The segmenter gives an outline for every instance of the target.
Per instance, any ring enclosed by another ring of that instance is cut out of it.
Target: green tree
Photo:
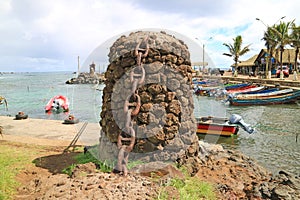
[[[239,59],[239,57],[245,54],[250,51],[249,46],[251,45],[248,45],[244,47],[242,47],[242,43],[243,43],[241,34],[235,37],[237,38],[233,38],[233,44],[227,43],[223,43],[223,45],[227,47],[229,52],[230,53],[224,53],[222,54],[231,57],[233,57],[234,63],[234,76],[237,77],[238,73],[237,74],[237,70]]]
[[[283,63],[282,58],[284,50],[286,45],[290,44],[291,41],[289,32],[292,27],[293,23],[294,25],[294,19],[293,21],[287,22],[285,22],[281,21],[280,24],[276,25],[273,26],[275,27],[271,29],[275,35],[276,40],[277,44],[277,48],[279,48],[280,52],[280,69],[281,67],[280,79],[283,79],[283,73],[282,69]]]
[[[270,77],[272,66],[271,58],[272,58],[277,45],[277,42],[276,37],[273,30],[274,26],[272,27],[268,27],[264,34],[264,37],[261,39],[265,41],[265,45],[267,48],[266,68],[266,78],[272,78]]]
[[[294,76],[294,80],[295,78],[296,80],[298,71],[297,64],[298,57],[300,45],[300,26],[296,26],[294,23],[292,26],[292,32],[290,36],[291,41],[291,45],[295,48],[295,52],[294,69],[294,74],[296,74],[296,76]]]

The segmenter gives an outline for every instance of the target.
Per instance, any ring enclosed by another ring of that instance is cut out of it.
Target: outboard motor
[[[245,123],[241,116],[236,114],[232,114],[229,119],[229,122],[232,124],[236,124],[241,125],[242,128],[250,134],[254,132],[254,130],[250,125]]]
[[[227,103],[228,102],[232,99],[234,98],[234,94],[228,94],[226,90],[223,90],[222,93],[224,96],[228,96],[227,97],[224,101],[223,99],[223,103]]]

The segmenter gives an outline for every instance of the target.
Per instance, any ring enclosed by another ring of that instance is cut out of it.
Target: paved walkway
[[[0,136],[0,140],[6,140],[25,143],[38,144],[44,144],[52,146],[68,146],[74,138],[79,131],[83,124],[83,121],[77,124],[73,124],[67,125],[58,120],[33,119],[29,118],[24,120],[15,120],[14,117],[0,116],[0,125],[3,129],[3,137]],[[79,139],[77,144],[84,145],[90,145],[97,144],[99,139],[100,129],[100,125],[97,123],[89,123],[82,133]]]
[[[293,75],[291,75],[287,78],[285,78],[282,80],[279,78],[277,78],[265,79],[258,76],[254,77],[250,77],[246,75],[240,75],[239,73],[238,77],[233,77],[231,72],[226,72],[222,75],[224,76],[205,76],[203,77],[210,78],[220,78],[224,80],[226,79],[232,82],[248,82],[259,83],[265,85],[271,86],[278,85],[283,88],[290,88],[300,90],[300,74],[298,74],[298,79],[297,81],[293,81]],[[202,77],[201,73],[200,76],[201,77]]]

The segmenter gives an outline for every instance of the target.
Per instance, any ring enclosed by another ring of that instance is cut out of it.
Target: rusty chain
[[[137,116],[140,110],[141,104],[141,99],[138,93],[138,87],[144,83],[145,79],[145,70],[142,64],[142,58],[147,57],[149,52],[148,37],[146,37],[138,43],[135,49],[135,54],[137,62],[137,66],[131,71],[130,76],[130,81],[132,85],[131,92],[127,97],[124,104],[125,124],[124,132],[123,130],[118,134],[118,138],[117,145],[119,149],[118,161],[117,166],[117,172],[122,172],[125,177],[128,173],[127,166],[129,154],[133,149],[135,142],[136,134],[133,126],[134,122],[133,117]]]

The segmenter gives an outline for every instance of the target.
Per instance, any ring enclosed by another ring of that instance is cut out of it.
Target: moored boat
[[[265,89],[258,91],[247,92],[247,94],[254,94],[265,93],[274,92],[279,90],[279,88],[265,88]]]
[[[49,114],[54,113],[58,114],[59,113],[64,112],[68,112],[69,110],[69,103],[68,98],[62,95],[57,95],[50,99],[48,103],[46,104],[45,108],[45,112]]]
[[[284,90],[279,90],[267,92],[262,93],[250,94],[239,94],[234,97],[237,99],[252,99],[263,98],[267,98],[278,97],[279,95],[283,95],[292,94],[293,92],[293,90],[291,89],[282,89]]]
[[[226,86],[225,85],[225,90],[239,89],[245,87],[249,86],[252,84],[242,83],[241,84],[237,84]]]
[[[21,120],[29,118],[28,117],[28,115],[21,111],[19,112],[18,113],[15,117],[16,120]]]
[[[214,117],[208,116],[210,117],[204,117],[196,118],[197,120],[197,134],[208,134],[213,135],[230,136],[238,134],[239,128],[237,125],[229,123],[229,119],[227,118]]]
[[[194,94],[196,95],[205,96],[209,96],[211,92],[212,91],[214,91],[220,88],[218,87],[200,87],[202,86],[195,88],[194,90]]]
[[[75,124],[79,123],[79,119],[74,117],[74,115],[70,115],[64,120],[63,124]]]
[[[230,103],[230,105],[239,106],[244,106],[261,105],[265,105],[284,104],[289,104],[296,103],[297,101],[300,97],[300,90],[298,91],[294,91],[290,93],[281,94],[277,95],[265,96],[257,96],[253,98],[247,97],[249,98],[239,98],[233,97],[228,99],[228,100]]]
[[[197,134],[211,135],[215,135],[228,137],[233,135],[237,135],[238,131],[239,131],[239,127],[241,127],[247,132],[250,134],[254,132],[254,130],[250,125],[245,123],[241,116],[236,114],[231,114],[230,118],[222,117],[214,117],[210,116],[206,117],[200,117],[196,118],[197,122]]]
[[[264,90],[266,88],[263,86],[256,86],[252,85],[254,86],[249,86],[245,88],[235,90],[231,90],[227,91],[227,94],[231,94],[235,95],[240,94],[245,94],[251,92],[256,92]]]

